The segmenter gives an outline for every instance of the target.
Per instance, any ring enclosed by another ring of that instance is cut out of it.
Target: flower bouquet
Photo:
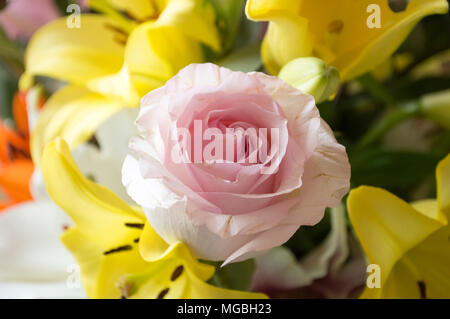
[[[333,298],[450,298],[450,49],[448,0],[315,0],[90,0],[86,1],[0,0],[0,107],[0,298],[200,299]],[[190,312],[186,303],[181,311]]]

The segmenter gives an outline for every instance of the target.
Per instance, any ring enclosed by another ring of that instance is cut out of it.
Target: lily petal
[[[26,202],[15,206],[3,212],[0,216],[0,298],[81,298],[85,295],[80,287],[72,287],[66,284],[70,275],[68,267],[76,264],[70,254],[59,241],[59,236],[63,233],[65,228],[72,224],[71,219],[48,199],[34,202]]]
[[[104,187],[94,183],[83,176],[77,167],[71,156],[68,146],[62,139],[58,138],[47,146],[43,155],[42,169],[48,192],[52,199],[69,214],[77,226],[81,228],[86,235],[98,239],[99,242],[109,246],[119,246],[125,239],[134,240],[132,228],[124,226],[127,223],[141,223],[144,218],[142,214],[138,211],[133,209],[127,204],[113,193]],[[116,230],[113,237],[110,233],[110,229],[115,225],[122,225],[121,230]]]
[[[439,206],[439,211],[442,211],[450,220],[450,156],[448,156],[440,162],[438,166],[436,171],[438,195],[437,195]]]
[[[83,88],[69,85],[55,93],[47,102],[44,109],[41,114],[35,127],[31,139],[31,151],[34,163],[40,168],[41,162],[41,155],[46,144],[58,137],[64,138],[72,149],[80,144],[90,138],[92,134],[102,122],[121,109],[121,105],[119,101],[112,100]]]
[[[124,44],[118,40],[124,37],[120,31],[109,18],[100,15],[85,14],[81,15],[82,28],[67,28],[67,18],[62,18],[54,21],[41,28],[32,38],[27,48],[25,61],[27,75],[44,75],[83,86],[87,81],[110,74],[117,73],[123,65],[124,51]]]
[[[348,198],[348,202],[349,216],[363,248],[369,259],[370,263],[377,264],[383,269],[383,273],[381,285],[383,285],[397,261],[412,248],[417,245],[434,232],[444,226],[440,221],[430,218],[412,207],[402,200],[388,192],[378,188],[363,186],[352,191]]]
[[[0,167],[0,188],[5,194],[8,198],[6,205],[12,204],[28,200],[31,200],[31,196],[29,188],[29,185],[33,171],[33,163],[29,160],[17,160],[14,162]]]
[[[329,65],[335,66],[340,72],[342,81],[347,81],[373,69],[379,65],[395,51],[405,39],[415,25],[424,17],[429,15],[446,13],[448,9],[448,2],[444,0],[411,0],[404,12],[394,12],[389,6],[387,1],[362,0],[357,2],[350,0],[331,1],[321,0],[315,1],[293,0],[276,1],[272,0],[249,0],[247,4],[247,16],[251,19],[258,21],[270,21],[269,29],[265,38],[262,50],[263,59],[269,71],[273,74],[278,74],[280,68],[294,58],[308,56],[312,54],[322,59]],[[373,13],[369,6],[374,4],[378,6],[381,22],[380,28],[370,28],[367,21]]]
[[[183,31],[186,35],[199,42],[209,46],[214,50],[217,51],[221,50],[220,38],[215,25],[215,15],[214,8],[207,2],[200,0],[169,0],[161,15],[158,19],[157,24],[163,26],[173,26]]]
[[[75,223],[76,227],[66,232],[62,238],[64,244],[74,253],[83,275],[83,284],[89,297],[94,298],[104,297],[109,298],[120,297],[120,292],[115,288],[115,283],[123,273],[144,271],[146,264],[140,256],[134,240],[139,237],[141,230],[133,225],[143,225],[144,218],[139,211],[133,209],[107,189],[90,181],[83,176],[74,163],[67,145],[63,140],[57,139],[46,147],[43,157],[42,168],[48,191],[53,200],[69,214]],[[124,251],[119,250],[126,247]]]
[[[175,27],[157,23],[152,21],[139,25],[130,35],[125,54],[125,62],[131,74],[135,74],[151,78],[156,84],[158,80],[162,84],[176,74],[176,72],[188,64],[203,61],[203,54],[199,45],[185,36],[183,31]],[[147,93],[151,86],[147,91],[142,93]]]
[[[154,17],[157,13],[157,9],[155,6],[154,1],[150,0],[134,0],[130,1],[116,0],[108,0],[109,3],[116,8],[126,13],[133,18],[138,19],[136,20],[142,21],[150,19]]]

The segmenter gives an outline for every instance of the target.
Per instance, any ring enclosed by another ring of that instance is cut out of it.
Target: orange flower
[[[13,104],[13,114],[15,125],[15,129],[11,128],[3,122],[0,122],[0,210],[18,203],[32,199],[29,188],[30,181],[34,168],[30,155],[28,118],[26,98],[27,96],[27,91],[17,92],[14,97]]]

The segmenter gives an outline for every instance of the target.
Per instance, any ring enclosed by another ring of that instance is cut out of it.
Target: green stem
[[[221,270],[220,272],[222,262],[214,262],[202,260],[200,261],[213,266],[216,268],[215,271],[214,276],[209,279],[209,283],[217,287],[224,288],[228,288],[228,286],[226,282],[226,278],[223,278],[222,274]]]
[[[19,74],[23,72],[24,66],[23,62],[24,60],[24,52],[22,48],[18,45],[9,39],[7,35],[0,29],[0,57],[6,64],[9,67],[14,71]]]
[[[218,273],[215,273],[211,279],[209,281],[211,284],[217,287],[221,288],[225,288],[226,286],[223,282]]]
[[[369,146],[380,139],[383,136],[390,130],[397,125],[408,119],[421,115],[422,111],[420,101],[413,101],[399,107],[393,111],[389,113],[367,132],[359,141],[355,146],[355,150],[359,150],[368,146]]]
[[[395,99],[391,95],[385,87],[374,78],[371,74],[368,73],[358,78],[359,83],[363,86],[365,90],[369,92],[369,93],[387,106],[390,107],[394,106],[396,103]]]

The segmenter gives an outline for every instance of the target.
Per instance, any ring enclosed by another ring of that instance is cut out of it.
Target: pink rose
[[[303,225],[314,225],[320,221],[326,207],[336,207],[349,189],[350,168],[344,146],[337,143],[328,125],[321,119],[313,98],[295,89],[278,78],[255,72],[247,74],[233,71],[210,64],[193,64],[183,69],[164,86],[147,94],[142,100],[137,124],[140,135],[129,142],[138,159],[128,156],[123,167],[123,182],[129,194],[144,210],[149,221],[159,235],[169,243],[181,241],[189,245],[199,258],[234,262],[253,257],[258,253],[283,244]]]

